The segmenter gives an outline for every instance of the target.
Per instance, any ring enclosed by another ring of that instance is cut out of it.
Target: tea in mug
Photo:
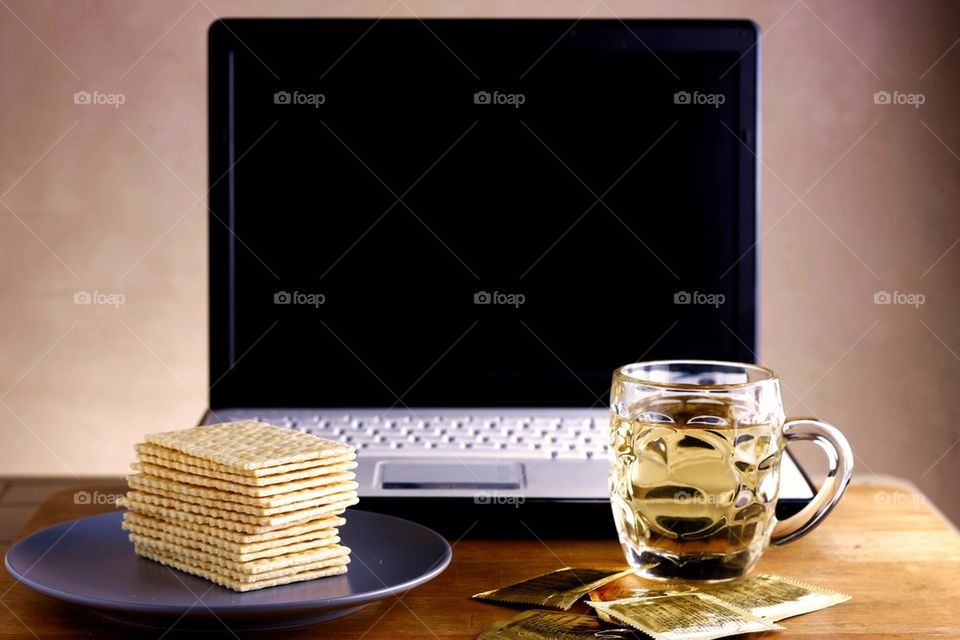
[[[613,414],[611,425],[611,501],[625,555],[633,566],[659,563],[641,572],[646,577],[677,579],[726,580],[746,574],[764,550],[775,522],[774,511],[778,493],[782,422],[777,416],[751,416],[749,409],[733,398],[708,398],[701,395],[677,395],[650,399],[641,407],[631,407],[630,419]]]

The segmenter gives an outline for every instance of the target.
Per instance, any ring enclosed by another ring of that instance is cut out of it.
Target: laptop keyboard
[[[397,420],[378,416],[363,419],[345,414],[331,421],[320,415],[308,416],[274,415],[254,418],[353,445],[359,456],[394,457],[421,457],[428,454],[443,457],[485,457],[531,459],[606,459],[609,450],[607,426],[591,418],[534,417],[528,418],[509,417],[481,418],[470,416],[455,418],[436,416],[429,419],[417,419],[409,415]],[[223,416],[225,420],[248,419],[252,416]]]

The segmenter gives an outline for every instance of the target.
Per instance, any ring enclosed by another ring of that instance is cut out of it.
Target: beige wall
[[[214,15],[316,15],[320,6],[329,15],[411,15],[546,16],[634,17],[747,16],[761,25],[763,38],[762,359],[784,375],[791,412],[831,419],[847,433],[857,454],[859,477],[890,472],[918,483],[953,519],[960,519],[955,467],[960,459],[960,325],[956,321],[960,304],[960,216],[960,124],[957,114],[960,22],[955,3],[900,1],[576,2],[301,2],[159,2],[7,0],[0,10],[0,115],[0,315],[4,334],[0,351],[0,475],[120,474],[128,462],[132,445],[144,431],[191,425],[203,410],[206,385],[205,34]],[[71,94],[79,90],[122,93],[127,101],[120,107],[74,105]],[[878,290],[924,293],[922,307],[874,305]],[[925,94],[923,106],[875,105],[872,94],[880,90]],[[122,294],[127,300],[120,308],[73,304],[80,290]]]

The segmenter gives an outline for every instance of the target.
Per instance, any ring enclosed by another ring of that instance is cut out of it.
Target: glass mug
[[[718,581],[733,579],[750,573],[767,545],[783,545],[811,531],[839,501],[851,477],[853,457],[847,441],[837,429],[819,420],[806,418],[785,419],[778,376],[770,369],[749,364],[686,360],[633,363],[615,370],[611,392],[611,446],[610,495],[617,531],[627,560],[644,578]],[[779,491],[780,460],[787,442],[801,440],[814,441],[828,454],[829,474],[813,500],[797,514],[778,522],[774,513]]]

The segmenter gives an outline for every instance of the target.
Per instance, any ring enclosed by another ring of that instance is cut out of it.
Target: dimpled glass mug
[[[847,441],[836,428],[812,418],[785,419],[778,376],[767,368],[748,364],[686,360],[634,363],[615,370],[611,392],[611,502],[618,533],[627,561],[646,578],[718,581],[737,578],[750,572],[767,546],[785,544],[812,530],[839,501],[851,477],[853,457]],[[774,514],[779,491],[781,457],[786,443],[799,440],[815,441],[825,451],[830,462],[828,475],[814,499],[796,515],[778,522]]]

